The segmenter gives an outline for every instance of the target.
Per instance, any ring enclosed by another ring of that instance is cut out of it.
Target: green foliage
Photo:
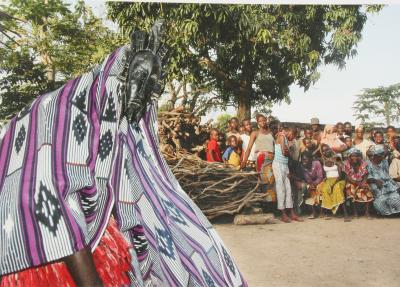
[[[353,108],[356,112],[354,115],[356,119],[361,121],[361,123],[367,126],[381,126],[385,124],[387,126],[399,121],[400,101],[400,83],[386,87],[381,87],[370,89],[364,89],[362,94],[357,95],[357,99],[354,103]]]
[[[367,18],[367,12],[362,6],[312,5],[235,5],[143,3],[130,3],[112,2],[107,4],[109,17],[118,23],[127,36],[134,29],[148,29],[156,19],[162,18],[166,20],[166,36],[165,41],[171,48],[168,76],[172,79],[189,82],[195,85],[207,86],[218,93],[219,98],[226,104],[234,102],[237,107],[249,109],[250,105],[259,107],[269,103],[287,99],[289,95],[289,86],[295,83],[307,90],[318,78],[317,68],[321,63],[332,64],[343,67],[347,58],[357,55],[355,48],[361,37],[361,32]],[[380,6],[370,6],[369,11],[375,12],[380,10]]]
[[[232,115],[228,114],[220,114],[217,118],[215,123],[212,125],[216,128],[222,133],[227,133],[228,131],[228,123],[229,121],[232,117]]]
[[[53,90],[68,79],[85,73],[98,63],[109,53],[126,41],[117,33],[112,31],[105,26],[100,18],[96,17],[90,8],[86,6],[82,0],[77,1],[76,5],[71,10],[70,5],[61,0],[44,1],[40,0],[25,1],[21,0],[10,0],[8,5],[2,8],[10,17],[0,17],[1,25],[6,34],[3,38],[0,47],[1,57],[0,76],[2,80],[0,84],[0,97],[2,98],[0,120],[4,120],[19,110],[21,106],[42,92]],[[30,67],[31,71],[23,69]]]
[[[105,55],[120,45],[122,40],[118,38],[117,34],[105,27],[101,19],[96,17],[90,8],[86,6],[82,0],[78,1],[72,11],[69,5],[60,0],[48,1],[47,5],[42,1],[30,1],[12,0],[6,8],[6,12],[22,21],[11,20],[6,22],[21,36],[16,39],[17,45],[30,48],[35,56],[45,65],[48,71],[55,72],[57,77],[61,79],[67,79],[86,72],[91,66],[100,62]]]
[[[12,52],[5,50],[1,50],[2,54],[1,61],[1,67],[7,70],[7,74],[0,78],[1,95],[0,114],[0,121],[2,122],[10,119],[17,112],[23,108],[39,95],[48,90],[48,85],[49,83],[46,77],[44,66],[40,64],[34,64],[34,60],[27,50],[25,49],[18,52]]]

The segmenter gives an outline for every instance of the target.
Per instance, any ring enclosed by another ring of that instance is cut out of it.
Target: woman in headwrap
[[[368,152],[370,156],[370,160],[366,161],[368,162],[367,170],[368,168],[368,183],[369,183],[374,195],[374,202],[373,204],[378,213],[382,215],[389,215],[400,212],[400,204],[399,185],[390,177],[388,161],[385,157],[385,147],[382,145],[375,145],[370,148]]]
[[[334,215],[341,205],[344,213],[344,219],[346,222],[351,220],[350,219],[347,214],[346,208],[343,204],[345,200],[344,193],[345,181],[342,175],[342,168],[341,164],[340,159],[332,150],[327,144],[321,144],[321,151],[323,163],[323,167],[325,174],[325,179],[321,185],[322,204],[321,205],[322,209],[331,210]]]
[[[364,138],[364,127],[361,125],[360,125],[355,128],[355,137],[353,141],[354,147],[361,151],[362,155],[364,160],[367,160],[367,153],[368,149],[375,144],[370,140],[366,138]]]
[[[355,203],[366,203],[366,209],[365,213],[369,218],[369,205],[373,200],[373,195],[367,182],[368,171],[367,170],[367,164],[362,158],[362,152],[355,148],[351,148],[347,151],[348,159],[344,163],[344,172],[346,175],[346,185],[345,189],[346,193],[346,198],[352,202],[353,202],[354,215],[357,216],[357,207]]]
[[[339,153],[337,152],[342,152],[347,149],[347,148],[346,144],[341,141],[336,131],[336,127],[333,125],[326,125],[323,132],[321,136],[321,144],[325,144],[329,146],[334,152]]]

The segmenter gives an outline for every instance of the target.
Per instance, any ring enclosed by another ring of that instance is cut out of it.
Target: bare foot
[[[301,222],[305,221],[300,217],[296,216],[293,216],[292,215],[291,220]]]
[[[290,218],[286,215],[281,217],[281,221],[285,222],[286,223],[290,223],[291,222]]]

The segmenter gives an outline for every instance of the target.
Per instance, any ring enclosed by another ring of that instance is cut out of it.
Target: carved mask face
[[[126,95],[123,101],[124,114],[126,115],[130,123],[139,122],[146,110],[147,106],[151,101],[153,93],[161,93],[161,88],[158,82],[161,75],[161,64],[159,58],[150,51],[144,50],[137,53],[132,60],[129,66]]]

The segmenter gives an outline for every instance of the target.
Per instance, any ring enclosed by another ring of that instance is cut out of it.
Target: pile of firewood
[[[176,110],[165,112],[158,112],[158,121],[161,149],[163,153],[175,154],[181,151],[198,154],[205,151],[205,143],[208,137],[210,129],[212,128],[211,121],[202,125],[200,122],[200,117],[198,117],[179,109],[174,109]]]
[[[225,214],[235,215],[241,212],[245,207],[249,207],[255,202],[265,202],[265,194],[258,192],[259,188],[258,175],[255,171],[239,171],[229,167],[221,163],[209,163],[193,155],[182,152],[175,154],[163,153],[174,174],[182,187],[194,201],[208,218],[212,219]]]

